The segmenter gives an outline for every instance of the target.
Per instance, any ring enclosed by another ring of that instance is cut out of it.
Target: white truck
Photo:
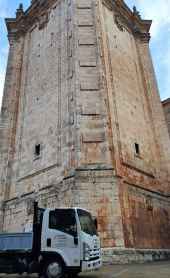
[[[39,277],[52,278],[58,278],[66,276],[76,277],[77,273],[96,270],[100,268],[102,264],[100,245],[100,240],[97,231],[97,222],[88,211],[80,208],[69,208],[47,209],[39,208],[37,202],[34,203],[34,210],[33,227],[31,232],[17,233],[0,233],[0,273],[17,273],[21,274],[25,272],[28,273],[38,273]]]

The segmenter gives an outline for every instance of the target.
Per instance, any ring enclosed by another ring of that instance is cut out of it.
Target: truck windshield
[[[86,211],[79,209],[77,211],[79,218],[80,223],[82,231],[90,235],[97,235],[97,230],[96,228],[93,220],[91,214]]]

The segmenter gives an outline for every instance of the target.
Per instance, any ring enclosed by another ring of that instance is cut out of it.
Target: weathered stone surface
[[[30,9],[15,19],[6,19],[9,36],[10,48],[0,125],[0,204],[1,231],[22,231],[26,221],[31,221],[32,216],[31,205],[34,199],[38,200],[41,206],[81,206],[89,210],[98,217],[102,246],[114,252],[115,248],[134,249],[170,249],[169,219],[170,215],[170,143],[156,83],[148,45],[150,37],[149,32],[151,21],[142,20],[136,12],[131,12],[123,1],[97,0],[49,0],[37,5],[33,1]],[[109,251],[110,256],[120,258],[119,254]],[[132,251],[131,255],[140,260],[140,256]]]
[[[149,263],[153,261],[162,261],[169,260],[170,258],[170,250],[168,249],[137,249],[111,248],[105,248],[107,249],[103,249],[103,263],[110,264],[123,264],[142,263]]]

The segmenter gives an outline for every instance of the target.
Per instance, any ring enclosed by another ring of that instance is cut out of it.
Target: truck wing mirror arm
[[[98,222],[96,216],[94,219],[94,224],[96,228],[97,231],[98,228]]]
[[[74,244],[77,245],[78,245],[78,236],[76,234],[74,237]]]

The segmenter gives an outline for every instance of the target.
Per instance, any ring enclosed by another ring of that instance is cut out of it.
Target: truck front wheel
[[[53,259],[55,260],[52,260],[47,263],[46,264],[44,270],[44,277],[47,278],[59,278],[63,277],[64,273],[64,270],[62,262],[58,259]]]

